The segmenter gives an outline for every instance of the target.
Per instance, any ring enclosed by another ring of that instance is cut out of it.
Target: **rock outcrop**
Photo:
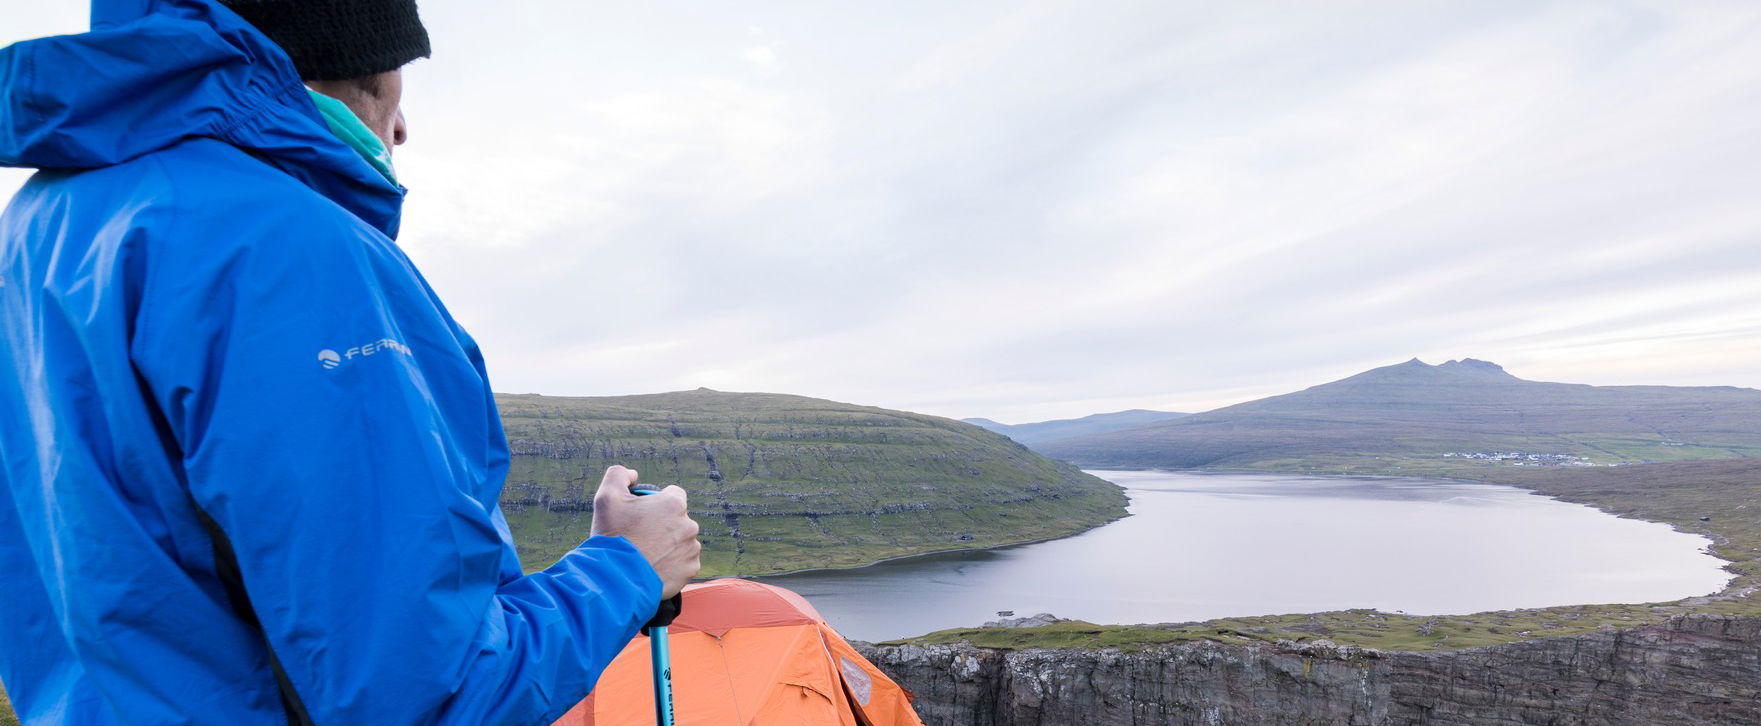
[[[916,709],[930,726],[1061,726],[1226,724],[1461,725],[1546,724],[1761,724],[1761,618],[1689,614],[1658,625],[1452,651],[1386,652],[1316,643],[1249,646],[1197,641],[1126,651],[1113,649],[997,650],[960,645],[863,646],[864,655],[917,695]]]
[[[981,627],[990,628],[1021,628],[1042,627],[1070,621],[1055,616],[1050,613],[1039,613],[1031,616],[1021,617],[1004,617],[998,620],[985,622]]]

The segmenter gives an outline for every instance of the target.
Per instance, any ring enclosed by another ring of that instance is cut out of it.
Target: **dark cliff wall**
[[[1660,625],[1454,651],[1406,653],[1372,651],[1327,645],[1241,646],[1199,642],[1152,647],[1133,652],[1088,649],[1000,651],[967,646],[868,646],[864,654],[915,694],[918,711],[930,726],[1061,726],[1225,724],[1458,724],[1469,725],[1538,724],[1761,724],[1761,618],[1691,614]]]

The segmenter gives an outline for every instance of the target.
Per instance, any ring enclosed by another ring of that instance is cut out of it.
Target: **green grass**
[[[607,398],[570,398],[524,395],[497,396],[514,456],[501,503],[528,571],[545,567],[589,536],[591,499],[605,467],[618,463],[638,469],[644,481],[682,485],[691,496],[692,514],[702,528],[704,576],[770,574],[808,568],[860,566],[888,558],[952,549],[993,547],[1074,534],[1123,516],[1126,500],[1120,488],[976,426],[943,418],[785,395],[699,391]]]
[[[1114,648],[1131,651],[1157,644],[1209,638],[1213,635],[1205,632],[1150,626],[1097,625],[1083,621],[1066,621],[1040,627],[1026,628],[972,628],[944,630],[913,638],[890,641],[882,644],[948,644],[965,642],[982,647],[1009,650],[1031,648]]]
[[[20,726],[20,723],[13,711],[10,701],[2,684],[0,686],[0,726]]]
[[[974,628],[945,630],[886,644],[946,644],[965,642],[982,647],[1002,649],[1103,647],[1132,651],[1159,644],[1200,640],[1239,644],[1271,644],[1280,641],[1304,642],[1325,639],[1340,644],[1389,651],[1447,650],[1511,642],[1537,637],[1553,637],[1591,632],[1608,627],[1643,625],[1660,619],[1649,605],[1601,605],[1493,612],[1455,616],[1415,616],[1368,610],[1231,618],[1177,625],[1098,625],[1077,620],[1036,628]]]
[[[1200,639],[1229,643],[1329,640],[1338,644],[1394,651],[1450,650],[1659,623],[1673,616],[1694,613],[1761,615],[1761,496],[1761,459],[1690,462],[1609,467],[1530,467],[1363,456],[1287,460],[1279,470],[1355,474],[1395,474],[1460,478],[1514,485],[1625,516],[1667,523],[1682,531],[1705,535],[1713,540],[1712,553],[1731,562],[1732,581],[1721,593],[1662,603],[1581,605],[1445,616],[1413,616],[1364,610],[1223,619],[1187,624],[1106,626],[1074,622],[1039,628],[987,628],[947,630],[893,642],[922,644],[968,642],[985,647],[1010,649],[1031,648],[1114,647],[1130,650],[1155,644]]]

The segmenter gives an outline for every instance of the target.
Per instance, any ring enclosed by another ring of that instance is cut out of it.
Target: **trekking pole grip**
[[[644,626],[645,630],[658,627],[663,628],[669,625],[682,612],[682,593],[678,593],[670,598],[661,602],[653,618]],[[661,487],[646,483],[636,483],[629,486],[630,491],[639,496],[646,496],[656,494],[661,491]]]

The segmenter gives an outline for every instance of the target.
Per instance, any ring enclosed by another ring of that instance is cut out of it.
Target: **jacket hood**
[[[91,169],[118,164],[193,138],[212,138],[234,145],[294,177],[387,234],[395,235],[403,193],[330,132],[284,51],[246,22],[213,0],[93,0],[91,32],[22,41],[0,50],[0,165],[55,170]]]

